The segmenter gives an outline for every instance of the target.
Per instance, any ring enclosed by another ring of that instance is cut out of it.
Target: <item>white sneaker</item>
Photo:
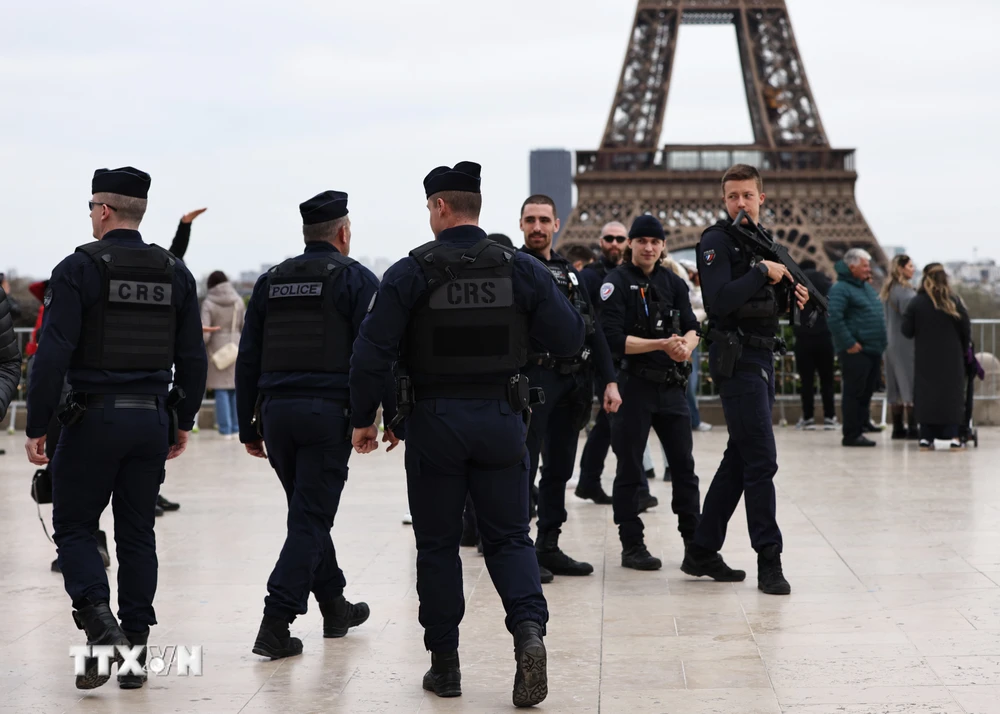
[[[795,427],[798,430],[814,430],[816,427],[814,418],[804,419],[800,418]]]
[[[410,513],[406,512],[401,522],[405,525],[411,525],[412,523],[412,517]]]
[[[841,428],[841,425],[835,416],[832,418],[825,418],[823,428],[828,431],[833,430],[837,430]]]
[[[694,428],[697,432],[708,432],[713,429],[713,425],[705,422],[700,422],[698,426]]]

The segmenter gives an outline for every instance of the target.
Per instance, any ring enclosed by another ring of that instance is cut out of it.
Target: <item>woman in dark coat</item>
[[[965,353],[971,339],[971,325],[965,306],[951,290],[943,266],[937,263],[926,266],[920,290],[907,307],[902,324],[902,335],[914,339],[915,357],[915,387],[914,391],[915,411],[920,428],[920,449],[925,450],[933,449],[935,439],[951,440],[951,450],[961,449],[962,445],[958,438],[960,425],[964,419],[966,377]]]

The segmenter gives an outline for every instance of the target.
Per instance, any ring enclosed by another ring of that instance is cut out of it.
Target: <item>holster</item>
[[[731,378],[742,355],[743,347],[739,330],[726,332],[714,329],[708,333],[709,340],[720,345],[719,356],[716,368],[719,377],[726,378]]]
[[[68,397],[64,405],[59,411],[56,418],[63,427],[69,427],[78,423],[82,420],[87,409],[86,404],[79,393],[73,392]]]
[[[168,393],[165,405],[168,417],[168,446],[175,446],[178,442],[179,420],[177,409],[186,397],[184,390],[176,386]]]
[[[406,374],[402,372],[398,372],[395,379],[396,407],[396,414],[389,424],[385,425],[387,430],[393,430],[406,418],[412,413],[414,402],[414,393],[411,378]]]
[[[38,469],[33,476],[31,486],[31,495],[34,501],[38,504],[45,504],[52,503],[52,477],[49,469]]]

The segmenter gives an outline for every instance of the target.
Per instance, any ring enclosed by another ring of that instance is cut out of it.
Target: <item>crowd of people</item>
[[[176,253],[145,243],[139,233],[151,177],[131,167],[95,171],[90,206],[94,238],[59,264],[44,288],[29,384],[26,452],[30,462],[51,472],[57,564],[88,644],[143,647],[149,639],[157,574],[153,526],[165,462],[183,454],[207,387],[214,391],[219,432],[274,468],[288,507],[286,538],[266,587],[263,616],[251,651],[271,659],[302,655],[304,645],[289,629],[314,598],[323,617],[324,637],[341,638],[371,616],[367,603],[348,601],[331,533],[352,456],[405,442],[405,471],[415,540],[419,619],[432,660],[422,687],[442,697],[460,696],[459,627],[464,611],[460,546],[478,544],[503,604],[514,647],[513,704],[528,707],[545,700],[547,603],[541,585],[558,576],[586,577],[595,571],[560,548],[567,485],[576,467],[576,450],[596,395],[602,407],[582,455],[577,497],[612,506],[624,568],[650,572],[664,566],[646,547],[641,513],[660,504],[649,490],[651,430],[664,452],[684,555],[679,569],[690,576],[739,583],[747,573],[727,566],[721,555],[729,522],[742,497],[757,564],[757,589],[771,595],[788,595],[773,480],[778,468],[772,421],[775,353],[783,349],[778,320],[796,304],[806,318],[797,330],[796,352],[804,379],[802,428],[815,428],[812,375],[820,374],[825,428],[837,428],[832,389],[834,354],[842,365],[844,446],[870,446],[870,401],[887,358],[897,439],[916,426],[922,449],[943,438],[960,449],[964,390],[972,358],[968,315],[939,263],[926,266],[919,290],[909,288],[913,263],[898,256],[881,298],[871,285],[871,255],[854,248],[837,264],[834,284],[808,266],[814,284],[830,298],[826,322],[812,320],[809,293],[782,264],[757,254],[742,240],[756,230],[766,195],[755,167],[736,164],[722,177],[723,202],[729,217],[706,229],[693,264],[670,258],[661,221],[650,215],[604,226],[598,259],[586,249],[553,250],[560,220],[553,199],[533,194],[520,207],[523,247],[480,229],[480,165],[466,162],[433,170],[423,182],[434,241],[418,246],[379,279],[350,256],[352,239],[347,193],[326,191],[300,204],[304,251],[261,275],[246,306],[221,270],[209,275],[207,296],[199,304],[195,281],[181,259],[196,211],[181,221],[186,234]],[[703,334],[708,337],[710,376],[718,386],[728,431],[727,447],[702,504],[691,433],[712,429],[698,418],[696,367]],[[4,412],[21,375],[6,293],[0,288],[0,413]],[[107,542],[97,525],[112,496],[119,570],[118,616],[110,608]],[[89,657],[75,685],[91,690],[112,676]],[[609,447],[618,459],[611,495],[599,479]],[[118,673],[122,689],[142,688],[144,676]]]

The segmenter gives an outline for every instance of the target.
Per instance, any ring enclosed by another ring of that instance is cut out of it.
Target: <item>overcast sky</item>
[[[633,0],[441,0],[366,2],[338,0],[125,2],[52,0],[40,3],[6,2],[0,27],[0,194],[5,216],[0,268],[40,277],[90,234],[86,205],[93,169],[131,164],[152,174],[149,211],[142,227],[146,239],[168,245],[180,214],[195,207],[210,207],[196,223],[187,261],[195,274],[254,269],[298,252],[301,239],[298,203],[326,188],[349,191],[354,235],[353,254],[396,258],[429,239],[421,180],[435,166],[470,159],[484,164],[484,229],[516,235],[518,207],[528,190],[528,153],[535,148],[597,149],[605,126],[634,12]],[[921,262],[1000,255],[1000,203],[995,199],[1000,163],[997,135],[1000,4],[997,0],[921,0],[788,0],[794,28],[827,133],[834,147],[858,148],[858,202],[883,246],[903,245]],[[732,27],[682,27],[663,142],[752,142]]]

